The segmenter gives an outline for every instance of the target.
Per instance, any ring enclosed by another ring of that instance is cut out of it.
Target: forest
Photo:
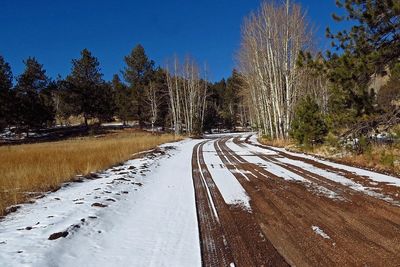
[[[239,94],[242,82],[239,73],[234,70],[230,78],[214,83],[207,81],[205,70],[203,75],[194,59],[186,57],[181,64],[178,58],[174,58],[169,65],[164,68],[155,66],[154,62],[147,57],[144,48],[138,44],[124,59],[126,66],[119,74],[114,74],[112,81],[105,81],[101,72],[100,63],[96,57],[87,49],[83,49],[80,54],[80,58],[72,60],[71,74],[64,78],[59,76],[54,80],[47,76],[43,65],[38,62],[33,56],[24,61],[25,71],[14,79],[10,65],[0,56],[1,109],[0,124],[2,129],[9,128],[16,132],[29,132],[57,125],[66,126],[72,125],[71,119],[80,117],[84,125],[88,127],[117,120],[126,125],[130,122],[136,122],[137,126],[141,128],[157,127],[180,134],[193,135],[216,128],[235,129],[235,127],[248,125],[247,113],[239,101]]]

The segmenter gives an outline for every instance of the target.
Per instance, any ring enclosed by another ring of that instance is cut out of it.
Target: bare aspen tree
[[[154,125],[157,120],[158,117],[159,105],[161,101],[162,97],[160,90],[157,86],[153,81],[150,81],[147,89],[145,92],[145,103],[146,101],[150,108],[150,115],[151,127],[153,134],[154,132]]]
[[[296,63],[299,52],[310,45],[312,35],[306,20],[305,15],[300,6],[296,4],[292,4],[287,0],[285,4],[279,5],[265,1],[258,11],[249,15],[245,20],[242,30],[242,42],[239,57],[240,70],[245,78],[247,86],[245,89],[248,93],[252,109],[251,114],[262,134],[266,134],[274,138],[286,138],[288,134],[293,116],[294,107],[301,91],[301,86],[304,72]]]
[[[189,135],[192,135],[201,132],[204,118],[205,107],[206,103],[207,83],[206,79],[202,78],[198,67],[194,60],[188,57],[185,59],[183,64],[179,64],[179,60],[175,57],[173,61],[173,67],[172,70],[169,64],[166,69],[168,91],[170,99],[170,107],[174,129],[176,134],[184,132]]]
[[[172,70],[168,64],[166,68],[166,73],[168,92],[170,100],[170,109],[172,117],[172,121],[175,134],[181,134],[181,123],[180,100],[180,86],[178,66],[178,59],[176,56],[173,61],[173,65]]]

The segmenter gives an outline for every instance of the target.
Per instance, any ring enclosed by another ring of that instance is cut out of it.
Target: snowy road
[[[313,266],[317,265],[398,266],[400,261],[400,179],[385,175],[259,144],[253,134],[230,135],[200,140],[188,140],[162,146],[141,159],[135,159],[101,173],[97,179],[71,184],[30,204],[23,205],[19,210],[0,221],[0,266],[262,266]]]

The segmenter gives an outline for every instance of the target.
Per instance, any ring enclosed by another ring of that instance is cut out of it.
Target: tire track
[[[276,152],[280,156],[293,160],[300,161],[311,165],[318,168],[323,169],[342,176],[355,182],[360,184],[365,187],[368,187],[375,191],[379,194],[383,192],[385,194],[391,197],[395,202],[400,202],[400,188],[392,185],[380,182],[375,183],[379,186],[376,188],[372,187],[369,180],[350,171],[334,167],[330,165],[307,158],[302,157],[291,154],[275,149],[271,147],[253,143],[249,140],[252,135],[249,135],[244,142],[249,145],[259,147],[271,151]],[[238,139],[234,140],[237,144],[241,143],[242,146],[244,144]]]
[[[202,142],[194,147],[192,157],[192,175],[196,202],[196,206],[199,229],[200,243],[202,258],[202,262],[203,266],[229,266],[233,259],[231,251],[226,243],[221,225],[220,225],[218,216],[214,204],[204,180],[198,159],[199,155],[199,147],[203,145],[206,142]]]
[[[350,263],[356,265],[379,265],[383,263],[388,266],[396,266],[400,249],[399,241],[400,233],[400,218],[399,209],[385,202],[363,195],[353,195],[349,203],[336,201],[315,195],[308,191],[302,183],[286,181],[255,164],[249,163],[230,149],[226,144],[227,139],[216,141],[215,146],[221,159],[238,179],[252,199],[252,209],[257,208],[256,215],[265,233],[278,250],[291,264],[300,265],[346,265]],[[318,225],[327,232],[331,240],[322,239],[309,228],[313,225]],[[239,174],[233,170],[236,167],[246,174]],[[303,177],[310,174],[297,172]]]
[[[199,219],[203,264],[205,266],[228,266],[230,262],[237,266],[288,266],[284,259],[280,256],[269,241],[265,237],[253,214],[245,210],[240,206],[226,204],[212,177],[204,160],[203,147],[206,142],[203,142],[194,148],[192,161],[193,167],[193,177],[195,186],[197,211]],[[212,209],[208,206],[215,206],[216,218],[211,224],[208,219],[213,215]],[[224,246],[223,251],[214,246],[208,246],[209,240],[217,240],[211,242],[219,246]],[[211,231],[216,228],[220,229],[217,231]],[[209,194],[205,193],[209,190]]]

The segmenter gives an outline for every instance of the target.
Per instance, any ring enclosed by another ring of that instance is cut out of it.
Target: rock
[[[62,232],[58,232],[54,233],[49,236],[48,240],[54,240],[62,237],[64,238],[69,235],[68,231],[64,231]]]
[[[118,178],[114,179],[115,182],[115,180],[119,181],[131,181],[129,179],[123,178]]]
[[[101,178],[99,174],[95,173],[91,173],[87,175],[86,174],[85,178],[92,180]]]
[[[13,206],[9,207],[5,210],[6,214],[15,212],[20,208],[22,207],[20,206]]]
[[[99,207],[103,208],[109,206],[104,204],[102,204],[97,202],[95,203],[94,203],[90,206],[95,207]]]

